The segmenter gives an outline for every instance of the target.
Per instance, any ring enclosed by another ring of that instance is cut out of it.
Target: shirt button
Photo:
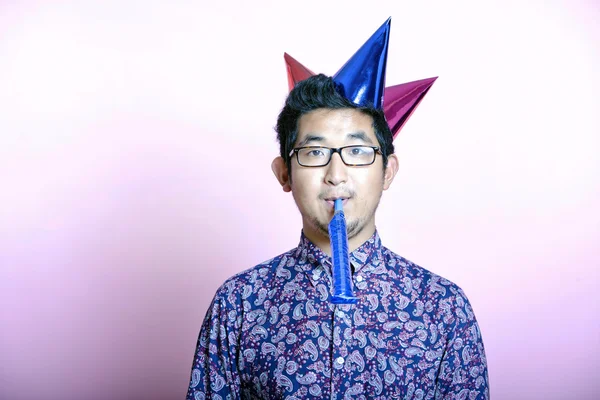
[[[338,309],[336,313],[339,318],[343,318],[345,317],[345,313],[343,311],[339,310]]]
[[[358,282],[362,282],[363,281],[363,277],[361,275],[357,275],[356,277],[356,281]]]
[[[343,362],[345,361],[343,357],[338,357],[336,360],[337,363],[341,365],[341,364],[345,363]]]

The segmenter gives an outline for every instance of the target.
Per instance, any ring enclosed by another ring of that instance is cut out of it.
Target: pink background
[[[286,51],[315,71],[333,74],[388,16],[393,16],[387,82],[393,84],[439,75],[438,80],[396,142],[401,172],[379,206],[378,227],[385,246],[464,287],[473,305],[485,338],[493,399],[600,399],[600,206],[600,78],[600,6],[594,1],[426,1],[351,1],[337,2],[306,0],[294,3],[278,1],[198,2],[134,1],[54,2],[2,1],[0,5],[0,399],[165,399],[185,397],[198,330],[215,289],[228,277],[297,245],[301,221],[291,196],[281,191],[268,166],[278,150],[273,127],[288,89],[282,53]]]

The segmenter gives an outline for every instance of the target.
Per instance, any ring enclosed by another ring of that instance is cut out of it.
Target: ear
[[[275,176],[281,185],[284,192],[291,192],[291,185],[287,165],[282,157],[278,156],[273,161],[271,165],[272,170]]]
[[[388,162],[384,174],[383,190],[387,190],[391,186],[392,182],[398,171],[399,163],[396,154],[392,154],[388,156]]]

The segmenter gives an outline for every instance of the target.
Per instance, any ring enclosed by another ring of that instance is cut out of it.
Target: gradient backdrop
[[[441,76],[396,141],[401,169],[391,189],[383,195],[377,224],[385,246],[462,286],[469,296],[482,328],[488,358],[493,399],[600,399],[600,158],[600,27],[600,7],[596,1],[311,1],[168,2],[164,1],[13,1],[0,1],[0,398],[9,400],[50,399],[177,399],[185,396],[198,331],[214,291],[227,277],[296,246],[300,235],[300,219],[291,196],[281,191],[269,168],[278,149],[273,128],[287,91],[284,50],[315,71],[333,74],[389,16],[393,16],[387,80],[389,85],[437,75]]]

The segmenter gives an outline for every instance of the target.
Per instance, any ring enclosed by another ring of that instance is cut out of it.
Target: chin
[[[363,221],[356,220],[347,222],[347,226],[348,238],[349,239],[353,238],[358,235],[362,232],[365,226],[365,224],[361,223]]]
[[[367,225],[364,220],[360,219],[346,219],[348,239],[354,238],[362,232]],[[329,233],[328,226],[331,219],[320,219],[312,216],[309,220],[312,227],[317,231],[321,233],[324,237],[329,237]]]

